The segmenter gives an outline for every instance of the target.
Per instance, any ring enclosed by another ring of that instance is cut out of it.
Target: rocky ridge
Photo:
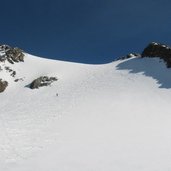
[[[169,69],[171,66],[171,47],[170,47],[167,45],[154,42],[153,42],[149,44],[143,51],[141,55],[143,57],[158,57],[164,60],[166,64],[166,65]]]
[[[8,45],[0,45],[0,72],[4,71],[12,78],[14,82],[24,81],[24,77],[22,78],[18,78],[17,76],[17,72],[13,68],[12,66],[19,62],[24,62],[25,53],[24,52],[22,49],[15,47],[14,48]],[[37,89],[40,87],[47,86],[51,85],[54,81],[57,81],[57,79],[56,77],[40,76],[40,77],[34,80],[27,86],[25,87],[28,87],[32,89]],[[4,91],[10,83],[7,83],[9,82],[1,78],[0,79],[0,93]]]
[[[51,85],[51,83],[54,83],[52,82],[59,80],[55,77],[42,76],[34,80],[33,81],[30,85],[29,87],[32,89],[36,89],[40,87]]]
[[[15,78],[16,74],[16,71],[13,70],[9,65],[9,64],[13,64],[17,62],[24,62],[24,51],[16,47],[14,47],[14,48],[8,45],[0,45],[0,72],[4,71],[3,70],[7,72],[8,74],[9,72],[10,77],[11,77]],[[9,81],[3,80],[0,78],[0,92],[3,92],[7,87],[9,83],[7,82]]]
[[[24,62],[24,51],[19,48],[15,47],[14,48],[7,45],[1,45],[0,48],[0,61],[3,62],[6,60],[12,64],[14,64],[16,62]]]
[[[148,44],[144,49],[142,53],[130,53],[124,56],[118,58],[117,60],[123,60],[128,59],[134,57],[144,58],[145,57],[152,58],[157,57],[163,60],[166,64],[167,68],[171,68],[171,47],[167,45],[159,43],[153,42],[152,42]]]
[[[128,59],[134,57],[141,57],[141,54],[137,53],[130,53],[125,56],[120,57],[115,60],[123,60]]]

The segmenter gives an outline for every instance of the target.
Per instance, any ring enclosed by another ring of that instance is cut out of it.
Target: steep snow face
[[[6,70],[0,71],[0,77],[8,81],[9,85],[5,92],[0,94],[1,101],[0,106],[0,170],[7,171],[31,171],[35,170],[46,171],[53,171],[57,170],[64,171],[111,171],[116,170],[123,171],[128,170],[135,171],[139,170],[152,171],[171,170],[171,164],[170,160],[171,156],[171,136],[170,132],[171,128],[171,114],[170,110],[171,92],[171,70],[166,68],[165,64],[157,58],[132,58],[103,65],[86,65],[45,59],[36,57],[26,54],[24,63],[17,63],[13,65],[7,62],[3,63],[3,67],[7,66],[16,71],[16,78],[22,78],[22,80],[16,83]],[[54,82],[51,86],[32,90],[27,87],[34,79],[44,75],[57,77],[58,81]]]

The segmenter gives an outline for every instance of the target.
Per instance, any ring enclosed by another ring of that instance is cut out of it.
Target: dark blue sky
[[[104,63],[112,61],[117,57],[119,57],[131,52],[141,52],[148,43],[152,41],[157,41],[162,43],[171,44],[171,0],[86,0],[9,0],[1,1],[0,16],[1,16],[0,31],[1,44],[8,44],[13,46],[17,46],[32,54],[45,57],[54,58],[61,60],[73,61],[87,63]]]

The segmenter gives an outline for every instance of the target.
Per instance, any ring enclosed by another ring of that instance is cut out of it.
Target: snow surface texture
[[[2,65],[8,66],[17,72],[17,78],[22,78],[24,81],[14,82],[14,78],[10,77],[8,72],[4,70],[0,72],[0,77],[8,81],[9,85],[4,93],[0,94],[1,101],[0,106],[0,171],[152,171],[171,170],[171,113],[170,109],[171,95],[171,70],[166,68],[165,64],[157,58],[132,58],[102,65],[89,65],[65,62],[46,59],[36,57],[26,54],[24,63],[17,63],[13,65],[6,62]],[[57,77],[58,81],[53,83],[50,87],[44,87],[34,90],[29,89],[27,85],[42,75],[53,76]]]

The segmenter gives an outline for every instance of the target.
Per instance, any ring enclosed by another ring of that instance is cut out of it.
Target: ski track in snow
[[[63,171],[111,171],[115,170],[122,171],[134,171],[141,170],[150,171],[171,170],[171,150],[170,146],[171,142],[170,126],[171,120],[171,113],[169,109],[171,98],[171,88],[159,88],[162,82],[155,79],[163,76],[171,72],[163,63],[159,63],[159,59],[130,59],[102,65],[89,65],[50,60],[36,57],[27,54],[24,63],[18,63],[14,65],[7,64],[16,71],[19,78],[25,78],[16,84],[6,71],[1,71],[0,76],[10,82],[9,86],[5,92],[0,94],[1,101],[0,108],[0,170],[5,171],[30,171],[34,170],[41,171],[54,171],[58,170]],[[32,90],[26,87],[32,80],[42,75],[57,76],[59,80],[48,87]],[[152,74],[157,67],[160,71],[157,76]],[[155,63],[156,68],[149,70],[150,63],[152,67]],[[141,66],[141,70],[136,69],[135,63],[139,66]],[[145,74],[148,66],[148,76]]]

